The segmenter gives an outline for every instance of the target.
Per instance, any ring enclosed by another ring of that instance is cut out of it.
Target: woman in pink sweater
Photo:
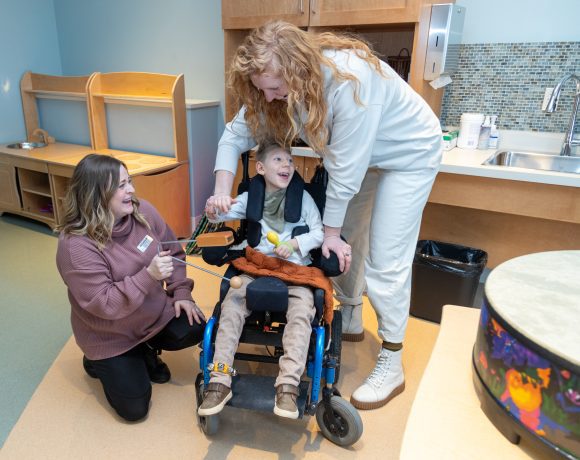
[[[204,315],[192,299],[193,280],[187,278],[184,264],[174,263],[172,256],[185,261],[185,254],[179,245],[170,245],[158,254],[158,242],[176,240],[174,234],[151,204],[137,199],[125,164],[110,156],[89,154],[75,168],[66,199],[64,222],[61,226],[56,259],[58,269],[67,287],[71,308],[71,323],[76,342],[84,353],[83,364],[89,376],[100,379],[108,401],[121,417],[130,421],[140,420],[147,415],[151,396],[151,382],[164,383],[170,379],[169,368],[159,359],[160,350],[178,350],[195,345],[202,339],[205,322]]]

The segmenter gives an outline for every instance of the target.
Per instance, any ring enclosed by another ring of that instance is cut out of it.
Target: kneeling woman
[[[65,202],[64,222],[59,228],[60,233],[56,260],[58,269],[67,287],[71,308],[71,323],[76,342],[84,353],[83,364],[87,374],[101,381],[108,402],[122,418],[133,422],[147,416],[151,395],[151,382],[164,383],[171,379],[169,370],[159,357],[161,350],[178,350],[200,343],[206,319],[191,297],[193,280],[186,278],[185,264],[173,263],[173,257],[185,260],[185,254],[177,244],[158,254],[158,242],[177,239],[152,204],[137,199],[125,165],[111,156],[89,154],[75,168]]]

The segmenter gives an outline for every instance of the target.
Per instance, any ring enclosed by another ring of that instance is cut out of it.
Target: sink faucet
[[[42,142],[46,144],[53,143],[55,142],[55,139],[51,136],[50,136],[46,130],[40,128],[36,128],[32,133],[32,137],[36,137],[40,138]]]
[[[575,140],[574,135],[578,110],[580,103],[580,78],[574,74],[570,74],[564,76],[553,90],[544,112],[552,113],[556,110],[562,87],[568,80],[575,80],[576,84],[576,92],[571,116],[560,154],[562,156],[571,156],[572,146],[580,145],[580,140]]]

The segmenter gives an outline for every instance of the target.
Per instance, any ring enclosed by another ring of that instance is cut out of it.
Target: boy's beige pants
[[[275,383],[276,387],[281,384],[299,385],[301,375],[304,371],[312,328],[311,324],[315,314],[314,301],[312,290],[308,287],[288,285],[289,292],[287,321],[282,338],[284,354],[279,361],[279,373]],[[215,343],[214,363],[224,363],[232,366],[234,357],[245,320],[252,313],[246,307],[246,286],[255,278],[245,275],[241,275],[242,285],[239,289],[230,289],[222,303],[218,330]],[[212,372],[210,382],[215,383],[221,383],[231,388],[231,376],[220,372]]]

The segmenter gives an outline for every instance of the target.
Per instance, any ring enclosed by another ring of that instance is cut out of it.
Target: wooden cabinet
[[[302,27],[309,25],[309,0],[246,0],[242,1],[236,0],[222,0],[222,29],[245,29],[258,27],[265,22],[272,19],[282,19],[286,21]]]
[[[0,215],[3,210],[10,211],[17,210],[21,207],[16,184],[16,169],[8,156],[0,155]]]
[[[244,29],[258,27],[268,20],[275,19],[281,19],[301,27],[312,26],[334,26],[380,24],[415,22],[419,19],[419,10],[423,0],[255,0],[222,0],[222,29]]]
[[[53,227],[61,223],[64,215],[63,202],[74,168],[85,155],[92,152],[113,156],[125,163],[134,181],[138,196],[152,202],[177,235],[181,237],[190,237],[192,228],[190,206],[189,161],[183,75],[171,75],[129,72],[109,73],[94,73],[89,76],[77,77],[60,77],[27,72],[20,81],[24,115],[28,140],[35,142],[34,131],[40,127],[37,103],[37,98],[85,101],[87,105],[87,117],[91,139],[91,147],[55,142],[45,147],[27,151],[0,146],[0,213],[8,211],[39,220]],[[173,140],[173,155],[169,156],[114,150],[109,144],[107,110],[107,104],[136,105],[166,109],[172,122],[170,134]]]

